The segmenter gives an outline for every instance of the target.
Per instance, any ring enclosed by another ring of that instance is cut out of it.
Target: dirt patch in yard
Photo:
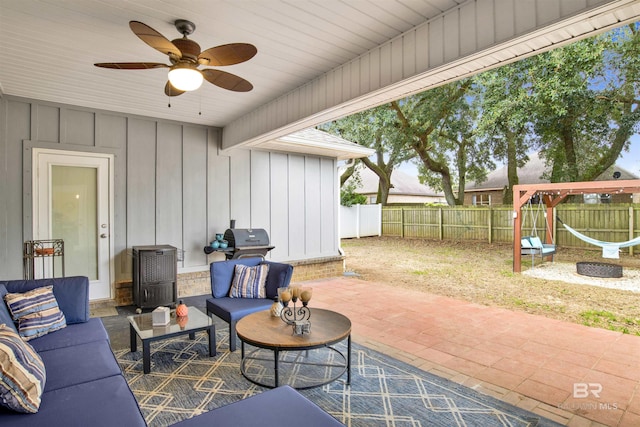
[[[498,306],[577,323],[640,335],[640,292],[632,290],[636,281],[640,281],[640,255],[631,256],[622,254],[620,260],[602,260],[600,251],[559,248],[554,260],[558,268],[550,268],[546,262],[537,277],[512,272],[512,249],[510,245],[475,242],[433,241],[428,240],[385,237],[370,237],[358,239],[342,239],[342,246],[346,255],[346,271],[359,275],[364,280],[384,282],[388,284],[492,306]],[[575,263],[581,261],[607,262],[623,265],[625,289],[616,289],[616,279],[600,279],[609,287],[597,286],[591,277],[582,284],[575,270]],[[531,267],[529,260],[523,258],[523,273]],[[536,256],[536,270],[541,259]]]

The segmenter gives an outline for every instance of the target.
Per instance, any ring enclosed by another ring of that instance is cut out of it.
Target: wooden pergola
[[[640,180],[612,180],[608,181],[577,182],[515,185],[513,189],[514,212],[513,272],[521,272],[521,246],[522,206],[528,203],[531,197],[537,194],[541,196],[546,208],[545,220],[546,224],[546,241],[551,242],[555,241],[552,228],[549,221],[553,219],[553,209],[569,195],[580,195],[592,193],[606,193],[610,194],[629,193],[640,193]]]

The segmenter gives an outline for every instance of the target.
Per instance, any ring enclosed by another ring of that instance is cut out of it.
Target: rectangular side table
[[[143,370],[144,374],[150,373],[150,343],[154,341],[162,340],[181,335],[189,335],[190,339],[195,339],[195,333],[199,331],[207,331],[209,338],[209,356],[212,357],[216,355],[216,346],[215,325],[210,317],[194,307],[188,307],[188,316],[181,318],[175,316],[175,311],[172,311],[170,321],[167,325],[159,326],[153,326],[152,321],[152,313],[147,313],[129,316],[127,318],[130,324],[130,344],[131,352],[137,351],[137,338],[140,338],[143,348]]]

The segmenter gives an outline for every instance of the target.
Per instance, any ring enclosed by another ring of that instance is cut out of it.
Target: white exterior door
[[[64,246],[65,276],[87,276],[90,281],[90,300],[113,299],[113,288],[111,284],[113,275],[112,256],[114,247],[111,232],[113,213],[113,155],[44,149],[33,149],[33,182],[34,240],[63,239]]]

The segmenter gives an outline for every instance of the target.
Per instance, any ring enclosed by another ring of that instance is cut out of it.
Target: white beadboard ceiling
[[[351,1],[263,0],[247,1],[191,0],[187,1],[165,0],[0,0],[0,40],[1,44],[0,77],[1,90],[6,94],[221,127],[232,120],[314,78],[454,6],[463,0],[359,0]],[[145,44],[129,29],[128,22],[133,19],[147,24],[171,40],[181,37],[173,23],[177,18],[195,22],[196,30],[189,38],[199,43],[202,49],[233,42],[253,43],[259,53],[247,63],[218,68],[248,79],[255,87],[247,93],[230,92],[205,82],[200,90],[171,98],[171,109],[164,91],[167,69],[137,70],[98,69],[93,63],[139,61],[169,63],[166,56]]]
[[[283,96],[423,23],[449,12],[471,1],[477,1],[479,7],[491,7],[492,13],[509,0],[162,0],[0,0],[0,94],[31,98],[79,106],[222,127]],[[95,62],[168,62],[168,58],[147,45],[131,32],[127,23],[133,19],[147,24],[171,40],[180,37],[173,24],[175,19],[186,19],[195,22],[196,30],[189,38],[199,43],[202,49],[233,42],[253,43],[259,53],[247,63],[218,68],[239,75],[254,84],[253,91],[245,93],[231,92],[205,82],[199,90],[171,98],[171,108],[163,91],[167,69],[135,70],[113,70],[94,67]],[[587,24],[583,29],[576,25],[565,32],[564,39],[586,34],[622,20],[612,14],[610,21],[601,16],[602,25]],[[550,35],[558,40],[540,39],[528,40],[527,51],[562,42],[562,31]],[[579,9],[598,0],[564,0],[561,4]],[[493,61],[511,59],[514,54],[497,51]],[[448,70],[443,68],[439,81],[445,80]],[[465,64],[471,70],[478,66]],[[640,15],[637,7],[632,14]],[[492,62],[483,57],[478,60]]]

